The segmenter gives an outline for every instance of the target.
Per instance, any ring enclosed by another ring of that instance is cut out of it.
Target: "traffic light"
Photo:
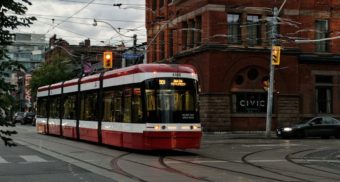
[[[279,65],[280,63],[280,57],[281,47],[279,46],[273,46],[272,49],[271,57],[272,65]]]
[[[112,68],[113,62],[113,55],[111,51],[107,51],[103,53],[103,68]]]

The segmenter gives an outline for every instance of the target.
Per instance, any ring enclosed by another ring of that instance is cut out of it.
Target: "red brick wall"
[[[201,115],[206,131],[221,130],[263,130],[265,126],[265,115],[231,114],[231,100],[230,96],[235,78],[241,71],[250,67],[256,67],[269,74],[269,46],[267,40],[264,40],[262,45],[257,47],[249,47],[245,44],[241,45],[228,45],[227,39],[221,36],[213,38],[216,34],[227,35],[227,26],[226,13],[235,11],[242,14],[245,20],[247,14],[258,14],[263,17],[272,16],[270,12],[246,7],[268,7],[269,10],[282,4],[283,0],[274,1],[270,0],[183,0],[170,7],[157,10],[158,14],[165,13],[167,20],[175,20],[174,24],[167,24],[169,29],[174,29],[174,56],[171,60],[176,63],[185,63],[194,65],[198,71],[202,95],[201,106]],[[340,64],[318,64],[299,61],[299,54],[314,54],[315,48],[315,43],[297,44],[290,38],[295,37],[315,39],[315,31],[300,31],[304,29],[315,29],[315,21],[321,19],[329,19],[330,36],[340,36],[340,1],[332,0],[288,0],[279,17],[288,19],[291,24],[279,24],[279,32],[282,36],[280,43],[283,48],[281,58],[281,65],[275,68],[275,95],[273,125],[284,125],[297,121],[303,117],[310,117],[316,115],[315,110],[315,75],[322,74],[330,74],[334,76],[333,99],[333,110],[335,115],[340,115]],[[191,19],[196,16],[202,16],[202,46],[189,49],[183,49],[182,38],[185,32],[180,30],[183,22]],[[322,55],[340,54],[340,39],[331,41],[330,52]],[[246,90],[254,89],[258,91],[262,88],[260,84],[248,84]],[[146,18],[148,31],[158,23],[148,24],[152,18],[149,14]],[[247,42],[247,27],[242,27],[243,42]],[[262,31],[262,37],[265,38],[266,33]],[[165,33],[166,41],[170,41]],[[148,37],[149,42],[153,37]],[[157,37],[155,42],[160,42]],[[169,46],[165,50],[170,51]],[[147,2],[147,7],[151,6]],[[262,25],[263,30],[266,25]],[[169,58],[168,53],[165,58]]]

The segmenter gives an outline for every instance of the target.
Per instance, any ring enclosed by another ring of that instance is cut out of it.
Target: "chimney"
[[[85,47],[90,47],[90,39],[86,39],[85,42]]]

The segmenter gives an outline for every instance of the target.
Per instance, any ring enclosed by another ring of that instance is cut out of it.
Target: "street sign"
[[[280,60],[281,46],[273,46],[272,49],[271,57],[272,65],[280,65]]]

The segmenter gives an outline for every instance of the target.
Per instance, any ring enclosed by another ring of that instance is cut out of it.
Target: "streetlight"
[[[109,23],[105,21],[99,20],[94,19],[93,26],[97,26],[98,24],[98,22],[100,22],[110,26],[115,32],[121,36],[129,38],[133,38],[134,49],[136,49],[137,39],[137,35],[135,34],[132,36],[127,36],[121,33],[114,27]]]

